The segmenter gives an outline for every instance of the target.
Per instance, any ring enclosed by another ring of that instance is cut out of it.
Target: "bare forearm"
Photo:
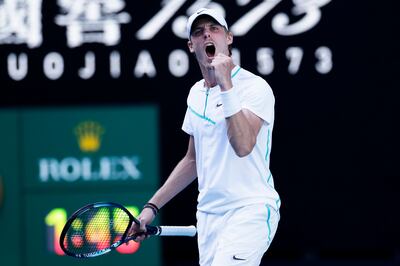
[[[238,156],[242,157],[248,155],[252,150],[256,142],[256,134],[250,124],[248,120],[243,111],[241,111],[226,119],[227,125],[227,132],[230,143]]]
[[[254,114],[246,109],[241,109],[241,105],[238,93],[237,92],[238,88],[233,88],[231,73],[235,66],[231,57],[222,53],[218,53],[211,63],[212,68],[207,78],[213,77],[218,85],[220,86],[221,92],[220,96],[223,106],[227,124],[227,134],[231,145],[237,155],[241,157],[248,155],[253,149],[255,145],[257,136],[262,124],[262,120]]]
[[[195,159],[189,158],[186,156],[179,162],[170,175],[167,180],[162,186],[154,195],[149,202],[153,203],[160,208],[168,202],[197,178]]]

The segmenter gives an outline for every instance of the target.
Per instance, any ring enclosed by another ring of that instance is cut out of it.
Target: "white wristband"
[[[225,118],[231,117],[233,115],[237,113],[242,109],[238,94],[234,87],[229,90],[220,92],[220,97],[222,102]]]

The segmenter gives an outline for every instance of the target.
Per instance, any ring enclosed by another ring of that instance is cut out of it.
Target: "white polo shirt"
[[[274,95],[267,81],[237,66],[232,71],[232,77],[233,87],[238,93],[242,107],[249,110],[264,120],[263,124],[257,137],[256,145],[250,154],[241,158],[237,156],[228,140],[226,123],[220,98],[220,87],[206,88],[204,79],[194,84],[190,91],[187,101],[188,106],[182,128],[187,133],[194,137],[199,194],[198,199],[198,210],[209,213],[223,213],[231,209],[253,204],[261,203],[268,204],[278,211],[280,204],[279,196],[275,189],[272,175],[269,168],[274,118]]]

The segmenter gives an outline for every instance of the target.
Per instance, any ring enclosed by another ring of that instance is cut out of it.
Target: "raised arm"
[[[237,91],[233,86],[231,76],[231,71],[234,67],[234,65],[231,57],[220,53],[216,56],[211,65],[213,67],[212,71],[214,72],[216,82],[220,85],[221,91],[221,98],[226,118],[228,132],[227,132],[230,143],[236,154],[241,157],[248,155],[253,149],[256,143],[257,136],[263,123],[262,119],[247,109],[241,109],[240,102]]]
[[[239,157],[243,157],[249,154],[253,149],[256,143],[257,136],[262,125],[263,120],[256,115],[250,111],[246,109],[242,109],[242,110],[226,119],[227,125],[228,130],[227,131],[229,141],[235,152]]]

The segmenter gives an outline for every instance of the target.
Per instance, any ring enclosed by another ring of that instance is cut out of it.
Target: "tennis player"
[[[141,222],[140,228],[133,227],[131,233],[145,231],[145,225],[152,222],[160,208],[197,178],[199,190],[197,212],[199,260],[200,266],[259,265],[263,255],[270,245],[278,226],[280,201],[279,196],[274,187],[273,177],[269,169],[274,118],[274,95],[268,83],[263,79],[233,63],[231,55],[231,48],[233,37],[223,16],[215,10],[203,8],[195,12],[187,21],[188,48],[196,57],[203,79],[194,84],[190,91],[187,101],[187,109],[182,128],[189,136],[189,140],[187,153],[174,169],[166,181],[144,207],[138,218]],[[142,241],[146,236],[140,236],[137,241]]]

